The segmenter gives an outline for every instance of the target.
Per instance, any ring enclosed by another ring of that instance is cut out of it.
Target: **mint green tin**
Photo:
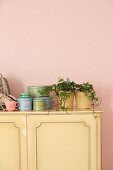
[[[36,97],[45,96],[41,94],[41,91],[45,90],[49,87],[47,86],[28,86],[27,89],[28,94],[32,97],[34,97],[32,98]],[[49,94],[44,95],[46,96]]]
[[[20,96],[20,98],[29,98],[30,97],[28,93],[21,93]]]
[[[33,99],[33,110],[38,110],[36,111],[41,110],[50,110],[52,107],[52,98],[48,96],[46,97],[38,97]]]
[[[34,98],[33,101],[33,110],[37,111],[44,110],[45,110],[46,105],[44,100],[43,99],[39,97],[40,98]]]

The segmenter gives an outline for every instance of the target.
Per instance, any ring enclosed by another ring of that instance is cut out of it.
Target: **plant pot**
[[[79,109],[87,109],[91,108],[91,102],[87,97],[85,94],[86,93],[81,92],[77,92],[75,95],[76,100],[75,98],[76,102],[76,108]]]
[[[61,103],[60,102],[60,97],[58,97],[59,105],[59,109],[62,110],[72,110],[73,109],[74,97],[74,93],[72,92],[67,92],[69,91],[65,92],[65,93],[69,94],[69,98],[66,99],[65,104],[63,103],[65,102]],[[59,92],[59,94],[61,93],[63,92]],[[65,107],[64,109],[62,108]]]

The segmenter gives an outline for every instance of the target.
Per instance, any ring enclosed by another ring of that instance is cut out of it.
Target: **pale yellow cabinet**
[[[101,132],[100,128],[101,122],[101,112],[96,111],[97,118],[94,118],[92,111],[86,112],[88,111],[73,111],[68,114],[61,112],[50,112],[49,114],[46,112],[11,112],[13,113],[0,112],[0,170],[101,170]]]
[[[84,114],[61,115],[47,115],[43,116],[39,115],[29,115],[27,119],[27,124],[28,146],[28,170],[101,170],[101,154],[100,131],[100,116],[97,117],[99,118],[94,118],[93,114],[86,114],[82,113]]]
[[[0,116],[0,170],[27,170],[27,153],[26,136],[26,116],[8,115],[3,115],[5,114],[1,115]]]

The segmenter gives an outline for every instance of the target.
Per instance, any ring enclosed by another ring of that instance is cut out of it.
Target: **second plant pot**
[[[79,109],[90,109],[91,107],[91,102],[85,94],[86,93],[80,92],[76,92],[75,96],[76,104],[76,108]]]

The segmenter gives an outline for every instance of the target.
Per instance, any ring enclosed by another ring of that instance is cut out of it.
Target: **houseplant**
[[[56,95],[51,95],[57,97],[58,104],[56,105],[60,107],[58,108],[61,109],[65,111],[70,110],[74,109],[73,108],[74,95],[75,93],[76,104],[76,108],[84,109],[91,108],[91,106],[93,106],[97,105],[100,98],[100,97],[97,96],[92,84],[88,83],[90,82],[80,84],[76,84],[74,81],[70,81],[70,80],[68,77],[65,81],[63,78],[59,78],[56,84],[50,85],[45,89],[40,92],[41,94],[45,96],[51,92]],[[100,101],[101,103],[101,100]]]
[[[59,78],[58,82],[56,84],[52,85],[52,90],[55,91],[56,97],[57,95],[59,107],[60,109],[65,111],[70,110],[73,108],[74,94],[75,87],[75,83],[68,78],[65,80],[63,78]]]
[[[91,105],[95,106],[99,100],[101,98],[97,96],[92,84],[91,85],[88,81],[87,83],[77,84],[76,85],[76,94],[75,92],[76,100],[76,108],[86,109],[87,108],[91,108]]]

